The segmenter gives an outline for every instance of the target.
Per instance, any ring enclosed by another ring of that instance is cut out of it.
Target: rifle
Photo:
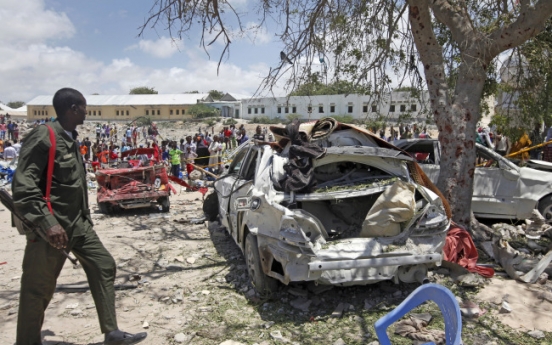
[[[38,226],[36,226],[20,214],[15,208],[12,196],[3,188],[0,191],[0,202],[11,212],[12,216],[12,227],[16,227],[21,234],[25,234],[27,232],[33,232],[40,236],[43,240],[49,243],[48,235]],[[78,261],[69,254],[64,250],[60,249],[64,255],[68,258],[75,267],[78,265]]]

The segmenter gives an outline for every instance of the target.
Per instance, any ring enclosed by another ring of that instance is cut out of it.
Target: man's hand
[[[68,238],[66,233],[64,229],[58,224],[56,224],[45,231],[49,240],[49,243],[54,247],[58,249],[66,248],[68,243]]]

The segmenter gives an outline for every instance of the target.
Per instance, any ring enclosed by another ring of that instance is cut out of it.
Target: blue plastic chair
[[[445,336],[447,345],[461,345],[461,340],[462,320],[459,305],[451,291],[441,285],[431,283],[422,285],[415,290],[398,306],[392,311],[378,320],[375,324],[375,330],[379,341],[381,345],[392,345],[386,331],[389,326],[401,318],[413,309],[417,307],[426,301],[430,300],[435,302],[440,309],[444,319],[445,325]],[[423,345],[435,344],[432,341]]]

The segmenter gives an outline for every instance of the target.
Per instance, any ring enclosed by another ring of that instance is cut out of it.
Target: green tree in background
[[[201,118],[219,116],[219,110],[216,108],[212,107],[202,104],[196,104],[189,108],[188,113],[192,115],[195,118]]]
[[[150,87],[143,86],[139,87],[136,87],[131,89],[129,93],[130,94],[158,94],[158,91],[155,90],[154,87]]]
[[[214,100],[220,100],[226,93],[222,91],[216,90],[211,90],[210,89],[209,94],[213,99]]]
[[[11,101],[6,104],[9,108],[15,109],[19,108],[25,105],[27,103],[20,101]]]

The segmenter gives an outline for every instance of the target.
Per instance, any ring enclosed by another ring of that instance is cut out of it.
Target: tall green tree
[[[158,94],[158,91],[155,90],[154,87],[150,87],[143,86],[139,87],[136,87],[131,89],[129,93],[130,94]]]
[[[495,60],[500,54],[519,46],[540,32],[552,13],[552,0],[381,0],[377,1],[339,0],[264,0],[258,2],[259,23],[263,24],[273,18],[278,22],[276,35],[282,43],[281,62],[268,70],[260,90],[272,90],[284,81],[289,90],[309,80],[314,70],[319,70],[321,66],[330,80],[344,80],[370,88],[375,100],[390,90],[394,79],[429,91],[431,111],[439,130],[439,138],[442,148],[441,167],[438,186],[450,203],[455,221],[469,228],[471,217],[471,199],[475,166],[475,140],[476,126],[481,116],[481,99],[487,86],[491,84],[489,77],[496,77]],[[181,36],[192,30],[202,30],[201,43],[206,48],[215,42],[223,43],[224,48],[218,63],[227,55],[235,31],[243,33],[248,29],[239,24],[252,20],[244,16],[252,12],[236,12],[228,0],[156,0],[142,29],[162,23],[168,25],[174,35]]]
[[[6,104],[9,108],[15,109],[19,108],[25,105],[26,103],[22,101],[11,101]]]
[[[213,99],[214,100],[220,100],[226,93],[222,91],[215,90],[211,90],[210,89],[209,94]]]
[[[188,113],[190,114],[195,118],[199,118],[212,117],[219,116],[220,114],[219,110],[216,108],[208,106],[204,104],[195,104],[188,109]]]

